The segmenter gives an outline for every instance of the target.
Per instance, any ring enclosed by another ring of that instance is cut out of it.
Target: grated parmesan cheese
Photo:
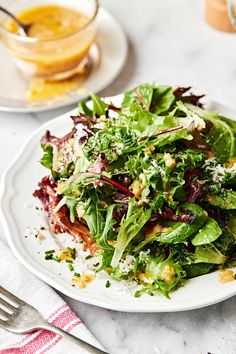
[[[225,175],[227,173],[236,173],[236,162],[232,163],[231,163],[230,167],[226,167],[222,165],[217,163],[216,157],[212,157],[208,159],[204,162],[203,168],[211,174],[212,180],[215,183],[220,183],[224,181]]]
[[[58,172],[63,172],[68,165],[69,163],[73,162],[74,158],[73,143],[73,139],[68,140],[70,141],[64,143],[58,154],[57,160],[56,161],[53,167],[54,170]]]
[[[150,249],[146,250],[148,251],[141,251],[139,255],[139,258],[141,262],[146,262],[148,260],[150,253]]]
[[[122,143],[114,143],[113,146],[115,148],[118,155],[122,155],[124,147],[124,144]]]
[[[126,274],[128,274],[132,269],[134,265],[134,263],[136,259],[135,257],[131,255],[127,255],[125,259],[119,262],[119,267],[122,272]]]
[[[156,168],[154,169],[158,170],[156,171],[162,175],[165,175],[165,170],[160,166],[159,166],[155,160],[152,160],[151,163],[152,166]]]

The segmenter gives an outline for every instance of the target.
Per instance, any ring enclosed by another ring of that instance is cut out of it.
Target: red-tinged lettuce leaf
[[[198,180],[197,177],[199,175],[199,171],[195,170],[186,170],[184,178],[185,178],[185,182],[184,189],[188,196],[187,201],[190,203],[195,203],[197,199],[201,196],[202,192],[203,184],[204,186],[205,181],[201,180]]]
[[[90,128],[91,126],[97,122],[97,118],[94,116],[92,116],[92,117],[81,114],[74,116],[70,116],[73,121],[74,125],[76,126],[78,124],[83,124],[85,126]]]
[[[56,194],[57,182],[53,180],[52,180],[50,176],[45,176],[39,183],[39,189],[35,190],[33,194],[33,196],[38,198],[44,206],[44,210],[48,212],[51,211],[49,210],[56,207],[56,206],[59,202],[61,198]]]
[[[88,172],[101,174],[104,170],[105,171],[108,166],[108,162],[106,158],[104,153],[101,153],[98,158],[97,158],[93,164],[89,169]]]
[[[179,87],[175,89],[173,93],[175,97],[177,100],[181,100],[183,102],[192,104],[196,106],[202,107],[202,103],[199,101],[206,95],[194,95],[193,93],[189,92],[191,89],[191,87]]]
[[[193,139],[191,141],[187,141],[185,142],[188,147],[191,148],[195,148],[203,151],[210,152],[212,151],[211,147],[206,143],[206,139],[202,131],[199,131],[195,126],[193,122],[189,125],[188,132],[192,135]],[[207,130],[209,126],[208,124],[207,128]]]
[[[122,109],[121,108],[116,106],[112,104],[109,104],[107,107],[108,110],[110,110],[118,112]]]
[[[76,128],[73,128],[69,133],[64,136],[59,138],[55,136],[51,135],[50,131],[48,129],[45,133],[41,140],[41,144],[45,146],[54,145],[58,148],[60,148],[61,145],[66,142],[74,136],[76,132]]]
[[[43,178],[39,184],[39,189],[35,190],[33,196],[38,198],[42,203],[46,212],[48,212],[48,217],[51,231],[54,233],[61,233],[66,232],[72,235],[75,239],[84,241],[85,247],[89,249],[92,255],[96,252],[97,246],[95,245],[88,228],[76,219],[73,223],[70,221],[70,217],[68,208],[65,204],[55,213],[55,209],[61,199],[57,194],[56,189],[58,183],[54,181],[48,176]]]
[[[123,193],[131,197],[131,198],[135,196],[134,195],[129,189],[118,182],[114,180],[107,177],[108,176],[101,175],[101,177],[104,181],[113,186],[119,190]]]
[[[187,223],[191,223],[194,222],[196,216],[195,215],[192,211],[183,208],[181,214],[175,214],[173,210],[170,208],[165,206],[164,209],[165,210],[161,213],[155,213],[151,216],[150,220],[151,222],[158,221],[175,221]]]

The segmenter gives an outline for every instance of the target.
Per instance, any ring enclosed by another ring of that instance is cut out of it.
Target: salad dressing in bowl
[[[22,37],[18,35],[18,29],[16,23],[12,20],[7,19],[4,24],[3,41],[14,60],[17,66],[30,81],[27,96],[28,100],[40,100],[49,99],[58,95],[65,94],[79,86],[89,73],[88,67],[93,66],[89,57],[89,50],[95,39],[96,31],[93,23],[97,14],[98,4],[94,0],[95,7],[92,14],[84,13],[77,8],[55,5],[43,5],[26,8],[21,11],[16,12],[16,17],[22,22],[30,25],[27,37]]]
[[[30,24],[30,28],[27,34],[31,37],[43,40],[50,40],[58,38],[69,35],[79,30],[85,26],[89,20],[84,14],[74,9],[56,5],[48,5],[44,6],[39,6],[30,8],[22,11],[17,14],[17,18],[22,22],[26,24]],[[16,25],[15,21],[11,20],[6,24],[7,29],[11,32],[18,33],[17,25]]]

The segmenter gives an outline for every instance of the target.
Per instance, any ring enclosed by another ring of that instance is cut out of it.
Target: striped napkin
[[[41,281],[37,278],[21,265],[13,255],[6,244],[0,241],[0,258],[1,262],[0,271],[0,285],[23,300],[35,307],[43,316],[49,322],[62,329],[102,349],[101,345],[97,341],[87,329],[78,317],[52,288]],[[8,332],[0,328],[0,354],[40,354],[47,353],[52,354],[69,353],[86,354],[87,352],[76,345],[51,332],[43,330],[38,330],[32,333],[21,335]]]

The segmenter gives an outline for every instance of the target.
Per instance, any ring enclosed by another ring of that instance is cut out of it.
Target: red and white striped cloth
[[[0,241],[0,285],[13,293],[39,310],[45,319],[56,326],[102,349],[100,345],[84,325],[79,318],[53,289],[41,281],[22,266],[15,258],[6,244]],[[87,352],[83,350],[76,345],[67,341],[60,336],[44,330],[40,330],[24,335],[13,334],[0,328],[0,354],[41,354],[46,353],[50,354],[71,353],[86,354]]]

